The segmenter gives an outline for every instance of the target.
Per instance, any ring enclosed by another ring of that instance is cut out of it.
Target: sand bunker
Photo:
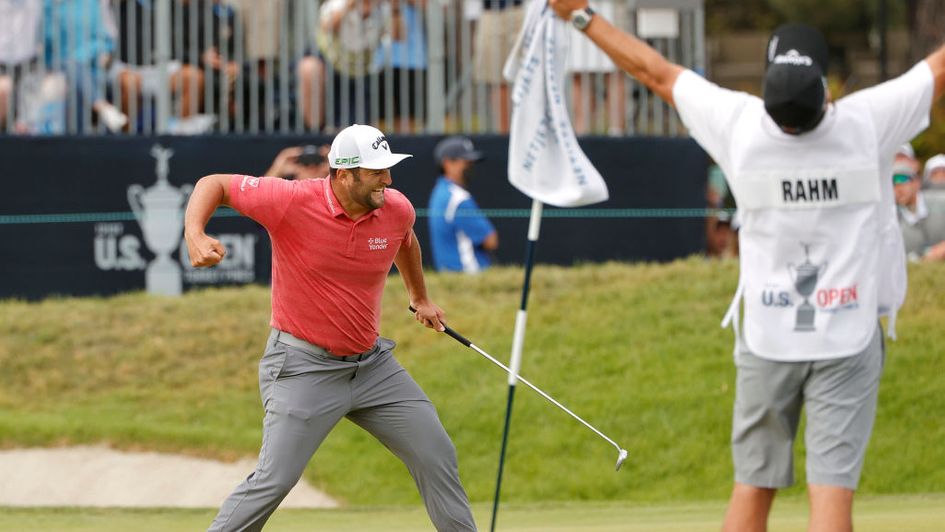
[[[123,452],[100,446],[80,446],[65,448],[37,448],[0,451],[0,506],[99,506],[122,507],[218,507],[235,486],[254,469],[255,459],[229,463],[177,455],[151,452]],[[280,506],[302,508],[328,508],[338,506],[337,502],[301,480]]]

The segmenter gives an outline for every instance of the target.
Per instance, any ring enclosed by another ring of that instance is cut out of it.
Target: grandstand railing
[[[331,132],[351,122],[372,123],[392,133],[505,133],[501,92],[479,74],[482,62],[500,66],[505,60],[497,46],[487,58],[476,38],[485,18],[482,0],[26,0],[12,3],[19,12],[4,15],[0,30],[11,35],[0,55],[0,132],[7,134],[57,135],[239,133],[249,134]],[[683,135],[683,130],[674,113],[652,93],[599,57],[585,36],[573,34],[574,73],[566,84],[569,104],[579,134]],[[671,60],[702,73],[705,69],[703,0],[599,0],[592,5],[617,25],[642,37]],[[507,25],[498,35],[513,40],[519,28]],[[326,17],[348,11],[336,28]]]

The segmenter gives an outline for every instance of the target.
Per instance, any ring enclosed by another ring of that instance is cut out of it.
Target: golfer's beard
[[[383,190],[379,201],[375,201],[374,195],[372,190],[368,190],[362,197],[362,204],[372,209],[377,209],[383,207],[385,200],[386,196]]]
[[[473,180],[475,173],[473,166],[468,168],[464,169],[462,174],[465,184],[469,184]]]

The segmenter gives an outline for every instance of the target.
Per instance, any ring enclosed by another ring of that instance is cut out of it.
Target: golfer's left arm
[[[412,228],[409,235],[404,241],[395,256],[394,262],[397,267],[408,294],[410,304],[416,311],[415,315],[416,319],[428,327],[442,332],[444,328],[441,322],[445,315],[443,311],[434,303],[430,300],[427,294],[422,269],[422,257],[419,242]]]
[[[669,61],[658,52],[643,41],[615,27],[599,14],[595,13],[584,33],[620,68],[635,78],[669,104],[674,106],[673,88],[678,77],[685,69]],[[571,12],[588,7],[588,0],[548,0],[549,5],[563,20],[569,20]]]

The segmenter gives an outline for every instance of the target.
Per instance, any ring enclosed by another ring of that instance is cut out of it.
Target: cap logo
[[[772,62],[776,54],[778,44],[780,39],[779,36],[774,36],[771,40],[769,44],[768,51],[768,62]]]
[[[359,163],[361,159],[360,156],[354,156],[352,157],[337,157],[334,162],[335,166],[348,165],[355,165]]]
[[[775,64],[786,64],[798,66],[813,66],[813,60],[808,56],[803,56],[796,50],[792,49],[784,54],[775,56],[773,62]]]
[[[384,148],[385,150],[390,151],[389,146],[387,140],[385,136],[379,136],[372,145],[372,149],[376,150],[380,147]]]

